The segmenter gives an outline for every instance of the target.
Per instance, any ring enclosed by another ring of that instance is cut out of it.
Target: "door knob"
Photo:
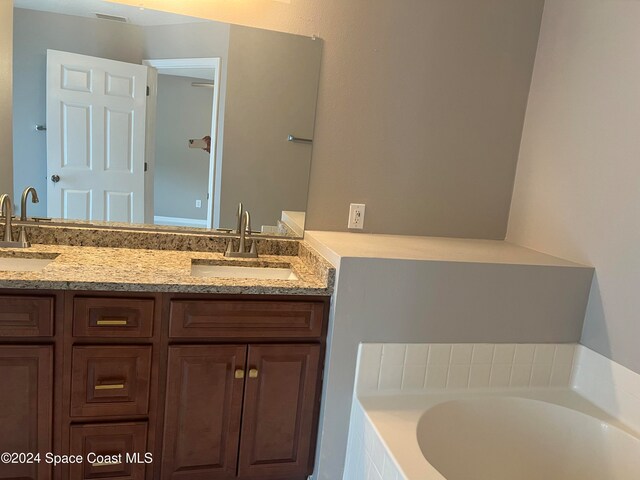
[[[254,368],[253,368],[249,370],[249,377],[252,378],[257,378],[258,376],[258,369]]]
[[[59,175],[55,175],[55,174],[51,176],[51,180],[53,183],[57,183],[61,180],[60,179]]]

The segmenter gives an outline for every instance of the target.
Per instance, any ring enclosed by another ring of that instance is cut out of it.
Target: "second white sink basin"
[[[0,257],[0,271],[25,272],[34,272],[43,270],[48,265],[56,258],[32,258],[10,257]]]
[[[290,268],[254,267],[247,266],[225,265],[217,265],[199,264],[193,263],[191,270],[192,276],[214,278],[234,278],[257,279],[290,280],[297,280],[298,278]]]

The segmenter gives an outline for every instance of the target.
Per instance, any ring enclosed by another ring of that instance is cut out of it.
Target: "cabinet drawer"
[[[0,295],[0,337],[14,336],[18,337],[53,336],[54,305],[54,297],[22,296],[14,296]]]
[[[109,346],[107,347],[74,347],[72,357],[72,373],[71,416],[79,417],[90,416],[143,415],[148,413],[151,358],[152,346],[131,346],[121,347]]]
[[[154,313],[154,299],[148,299],[89,297],[76,297],[74,301],[73,314],[73,336],[78,337],[132,337],[147,338],[152,337]]]
[[[94,479],[143,480],[145,476],[145,457],[147,441],[147,424],[143,422],[137,423],[104,424],[92,425],[72,425],[70,434],[71,450],[72,455],[82,455],[84,460],[83,464],[72,464],[70,471],[70,477],[77,480]]]
[[[173,300],[170,309],[170,336],[177,338],[211,337],[218,338],[303,339],[321,338],[324,303],[302,302],[206,300]]]

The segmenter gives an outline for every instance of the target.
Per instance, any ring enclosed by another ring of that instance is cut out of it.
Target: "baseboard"
[[[198,219],[186,218],[175,217],[159,216],[154,216],[154,224],[159,225],[175,226],[179,226],[205,228],[207,227],[207,221]]]

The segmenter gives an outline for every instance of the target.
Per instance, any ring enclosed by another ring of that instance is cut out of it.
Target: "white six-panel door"
[[[53,218],[144,223],[144,180],[147,67],[99,58],[52,50],[47,50],[47,114],[48,216]]]

